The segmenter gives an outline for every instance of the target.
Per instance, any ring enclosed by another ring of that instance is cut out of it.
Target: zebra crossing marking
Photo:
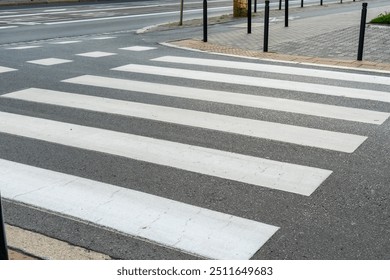
[[[120,48],[121,50],[136,51],[136,52],[141,51],[147,51],[157,49],[156,47],[139,46],[132,46],[128,47]]]
[[[31,117],[8,113],[0,112],[0,132],[49,142],[72,147],[101,152],[160,165],[217,177],[254,185],[305,195],[310,195],[325,180],[329,177],[332,171],[323,169],[276,161],[224,151],[168,141],[102,129]]]
[[[183,69],[134,64],[130,64],[118,67],[111,69],[111,70],[146,74],[188,79],[241,85],[254,86],[264,88],[282,89],[283,90],[303,92],[313,94],[317,94],[344,97],[361,99],[377,101],[390,103],[390,96],[389,92],[341,87],[317,84],[273,79],[227,74],[209,72]]]
[[[13,71],[17,71],[17,69],[15,69],[7,67],[0,66],[0,74],[3,73],[11,72]]]
[[[93,40],[103,40],[114,39],[118,37],[110,36],[106,36],[104,37],[100,37],[90,38]]]
[[[357,82],[390,85],[390,77],[357,73],[352,73],[337,71],[321,70],[317,69],[276,65],[233,61],[210,59],[196,58],[173,56],[164,56],[150,60],[154,61],[181,64],[201,65],[202,66],[219,67],[233,69],[249,70],[262,72],[293,75],[313,77],[339,80]]]
[[[0,186],[3,197],[12,200],[86,221],[137,237],[141,237],[159,244],[200,256],[215,259],[250,259],[279,228],[275,226],[222,213],[129,189],[61,173],[0,159]]]
[[[1,25],[0,30],[5,29],[17,28],[19,26],[2,26]]]
[[[196,111],[155,105],[146,104],[78,94],[34,88],[9,93],[2,96],[3,97],[35,102],[69,107],[113,114],[117,114],[171,123],[196,127],[237,134],[295,144],[350,153],[354,152],[367,138],[363,136],[349,134],[276,123],[228,116]]]
[[[55,58],[47,58],[45,59],[41,59],[37,60],[27,61],[29,63],[41,65],[46,66],[50,66],[67,63],[72,62],[72,60],[61,59]]]
[[[16,47],[6,48],[9,50],[23,50],[28,49],[39,48],[42,46],[18,46],[20,47]]]
[[[98,58],[110,56],[116,55],[116,53],[112,53],[97,51],[93,51],[95,52],[90,52],[77,54],[75,55],[80,56],[94,58]]]
[[[47,10],[42,11],[44,12],[58,12],[65,11],[68,9],[49,9]]]
[[[145,93],[159,95],[214,102],[249,107],[281,111],[323,117],[351,121],[374,124],[381,124],[388,119],[390,113],[379,112],[361,109],[338,106],[287,99],[262,96],[221,91],[194,88],[156,83],[143,82],[132,80],[114,78],[89,75],[84,75],[77,77],[64,80],[62,82],[99,87]]]
[[[69,41],[62,41],[49,43],[52,44],[60,45],[71,44],[79,43],[82,41],[76,40],[73,40]]]

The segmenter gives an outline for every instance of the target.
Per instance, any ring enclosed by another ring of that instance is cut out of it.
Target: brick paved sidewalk
[[[382,26],[367,24],[365,40],[363,61],[357,61],[357,54],[362,2],[358,1],[347,3],[350,11],[299,19],[299,14],[322,9],[338,8],[340,4],[332,4],[325,6],[313,6],[302,8],[295,8],[290,10],[290,16],[289,27],[284,27],[284,11],[271,10],[270,17],[269,44],[268,53],[263,53],[263,15],[261,11],[253,18],[252,27],[252,34],[247,34],[247,28],[246,19],[237,19],[234,23],[230,22],[216,25],[210,25],[207,44],[202,42],[202,33],[190,40],[182,40],[170,43],[177,46],[211,52],[269,59],[284,60],[297,62],[316,63],[340,66],[366,68],[390,71],[390,26]],[[367,21],[386,11],[390,11],[390,2],[378,8],[370,7],[370,2],[375,3],[375,0],[368,1],[368,8]]]

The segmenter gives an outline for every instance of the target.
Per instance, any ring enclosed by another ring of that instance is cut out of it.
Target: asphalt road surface
[[[9,16],[1,29],[0,64],[0,187],[4,202],[4,215],[7,223],[37,232],[120,259],[388,259],[390,255],[390,121],[390,78],[388,73],[249,60],[177,49],[159,43],[200,33],[200,27],[136,35],[134,30],[172,18],[173,6],[157,7],[163,2],[145,1],[126,3],[76,6],[70,5],[45,8],[0,10],[0,22]]]

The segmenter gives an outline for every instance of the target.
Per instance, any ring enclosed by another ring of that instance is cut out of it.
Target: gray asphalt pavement
[[[242,176],[234,181],[226,175],[213,176],[204,171],[193,171],[168,163],[158,164],[159,157],[150,159],[141,155],[137,158],[111,152],[103,152],[97,148],[80,148],[75,143],[84,139],[74,139],[64,142],[20,135],[29,127],[22,127],[15,133],[5,129],[7,122],[0,125],[0,159],[9,162],[14,162],[91,180],[119,187],[124,191],[137,191],[172,201],[173,210],[179,202],[196,208],[199,213],[206,213],[205,209],[241,218],[252,223],[269,225],[279,228],[249,257],[253,259],[388,259],[390,250],[389,233],[389,179],[390,124],[388,118],[378,124],[294,112],[292,107],[286,111],[224,102],[224,97],[236,92],[244,100],[250,97],[263,97],[354,109],[390,113],[389,101],[386,93],[390,92],[390,84],[374,82],[372,77],[387,80],[390,73],[353,69],[337,69],[320,66],[247,59],[240,57],[222,57],[218,55],[168,47],[158,43],[187,38],[198,38],[201,27],[193,26],[187,28],[138,34],[133,31],[105,32],[95,34],[4,44],[0,46],[1,67],[0,78],[1,87],[0,108],[1,112],[116,132],[178,144],[190,145],[193,149],[206,148],[218,154],[223,152],[331,171],[333,172],[309,194],[301,194],[293,190],[302,186],[297,182],[291,191],[280,190],[271,184],[245,183],[244,167],[236,166]],[[99,216],[92,220],[87,215],[82,218],[72,201],[57,200],[58,210],[52,210],[44,200],[31,204],[29,196],[22,193],[7,197],[7,189],[5,193],[4,213],[8,224],[26,229],[119,259],[189,259],[210,258],[201,245],[208,239],[202,236],[195,238],[185,228],[203,220],[203,216],[187,217],[186,223],[173,222],[162,231],[156,217],[153,223],[143,225],[138,232],[124,231],[100,223]],[[243,119],[245,124],[254,121],[290,125],[313,129],[367,137],[356,150],[349,152],[313,147],[314,141],[309,145],[291,143],[291,139],[275,140],[178,123],[180,118],[167,121],[107,112],[99,112],[99,108],[87,109],[9,98],[7,94],[32,88],[51,90],[55,100],[64,92],[75,93],[91,97],[104,97],[108,103],[116,100],[161,106],[171,113],[177,108],[189,111],[193,119],[197,119],[195,112],[210,113],[222,118],[234,117]],[[195,64],[202,59],[220,60],[224,63],[234,62],[269,67],[280,66],[281,72],[247,70],[237,67],[220,67]],[[119,79],[104,88],[96,83],[103,78],[93,80],[95,85],[69,83],[64,80],[81,77],[85,75]],[[223,92],[220,101],[185,97],[197,89]],[[134,71],[128,72],[111,69],[130,64],[134,65],[162,67],[161,73]],[[191,240],[192,248],[165,242],[164,237],[178,233]],[[155,60],[164,56],[175,56],[193,59],[194,63],[182,64]],[[119,198],[112,194],[91,212],[87,203],[95,194],[84,197],[88,214]],[[128,81],[135,87],[138,81],[147,83],[155,93],[147,93],[140,89],[124,88]],[[49,65],[37,64],[37,60],[49,58],[64,59],[66,63]],[[219,31],[235,28],[229,24],[211,30],[211,40],[218,40]],[[176,67],[184,74],[188,70],[192,70],[190,78],[168,75]],[[162,87],[167,86],[180,86],[182,91],[170,91],[164,96]],[[121,213],[124,224],[136,223],[137,219],[129,219],[129,212]],[[148,208],[138,213],[142,221],[153,215]],[[111,143],[114,147],[119,139],[105,139],[102,135],[98,144]],[[169,209],[163,212],[169,221],[179,219]],[[314,70],[330,72],[330,77],[313,76]],[[73,134],[67,130],[58,131],[58,139]],[[347,79],[344,74],[356,74],[364,80]],[[221,227],[212,237],[231,232]],[[305,87],[306,91],[293,89],[296,82]],[[270,177],[282,175],[288,170],[278,170]],[[324,87],[332,90],[319,94],[316,89]],[[291,90],[280,87],[285,82],[291,83]],[[33,133],[41,133],[46,137],[50,137],[32,126]],[[368,92],[377,97],[358,97]],[[172,162],[186,157],[182,156],[172,157]],[[158,232],[157,237],[149,234],[148,230]],[[293,70],[293,74],[282,73],[287,69]],[[3,178],[3,183],[16,181]],[[240,253],[242,248],[238,246],[233,249]],[[228,244],[223,243],[214,247],[221,248]],[[223,76],[223,80],[209,80]],[[119,218],[115,215],[108,218],[115,220]],[[201,165],[202,157],[194,168]],[[69,215],[68,208],[75,210]],[[148,146],[147,153],[154,150]]]

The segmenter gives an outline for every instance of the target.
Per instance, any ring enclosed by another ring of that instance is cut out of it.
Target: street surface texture
[[[199,27],[171,32],[136,34],[132,31],[94,31],[102,24],[82,31],[62,30],[66,35],[49,38],[42,34],[36,34],[37,40],[21,40],[23,35],[15,35],[13,42],[6,38],[0,48],[0,183],[5,219],[8,224],[38,233],[118,259],[389,259],[390,181],[390,73],[293,64],[222,56],[167,47],[158,43],[198,33]],[[35,24],[28,27],[14,27],[24,32],[39,31]],[[60,32],[61,28],[54,28],[51,33]]]

